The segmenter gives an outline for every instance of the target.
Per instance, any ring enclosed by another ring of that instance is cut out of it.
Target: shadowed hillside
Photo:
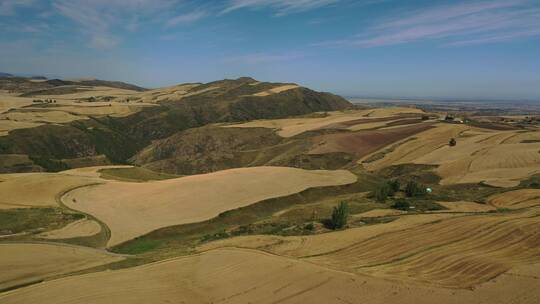
[[[62,124],[47,124],[29,128],[11,130],[6,136],[0,136],[0,154],[28,155],[38,165],[49,171],[66,169],[70,159],[89,158],[105,155],[107,161],[123,163],[154,140],[164,138],[187,129],[220,122],[242,122],[256,119],[273,118],[282,118],[322,111],[344,110],[353,106],[341,97],[328,93],[321,93],[292,84],[271,83],[259,82],[251,78],[244,77],[234,80],[224,80],[203,84],[194,84],[182,95],[172,95],[130,115],[119,117],[111,115],[87,115],[81,119]],[[69,82],[57,80],[31,83],[47,86],[42,90],[58,90],[61,86],[48,87],[52,84],[61,85]],[[46,109],[50,111],[61,107],[54,104],[37,104],[26,108],[39,110]],[[18,79],[24,84],[31,81],[18,78],[1,78],[10,80],[1,85],[3,89],[9,89],[9,84]],[[133,92],[133,96],[126,99],[141,99],[148,95],[146,92]],[[97,80],[86,80],[78,82],[87,85],[103,85]],[[159,89],[149,91],[152,96],[163,94]],[[100,160],[97,164],[103,164],[103,156]],[[35,168],[26,164],[23,168]],[[24,93],[29,89],[23,88]]]

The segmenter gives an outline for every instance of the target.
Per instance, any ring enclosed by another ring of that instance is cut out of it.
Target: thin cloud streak
[[[530,1],[518,1],[501,0],[486,2],[461,3],[450,6],[440,6],[410,13],[405,17],[389,19],[383,19],[365,31],[353,37],[348,39],[321,42],[314,45],[321,46],[346,47],[356,47],[369,48],[417,42],[445,40],[443,45],[461,46],[477,44],[509,41],[518,38],[539,36],[540,26],[540,8],[529,5]]]
[[[242,9],[253,9],[270,8],[276,11],[276,16],[282,16],[294,13],[302,12],[338,3],[341,0],[230,0],[227,4],[225,9],[221,10],[221,14],[225,14]]]
[[[173,27],[180,24],[187,24],[195,22],[208,16],[210,14],[207,12],[202,10],[198,10],[185,14],[179,15],[168,20],[166,26],[167,27]]]

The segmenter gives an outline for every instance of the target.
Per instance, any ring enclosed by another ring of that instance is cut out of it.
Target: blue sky
[[[483,98],[540,100],[540,0],[445,1],[355,0],[225,0],[219,1],[183,0],[0,0],[0,71],[24,74],[42,74],[60,77],[93,77],[130,82],[149,87],[155,87],[185,82],[205,82],[225,78],[248,76],[267,81],[295,82],[316,89],[352,96]]]

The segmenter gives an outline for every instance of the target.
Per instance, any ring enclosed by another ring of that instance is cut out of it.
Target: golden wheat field
[[[273,167],[256,167],[250,168],[234,169],[161,181],[151,182],[141,184],[125,182],[109,182],[105,184],[78,188],[62,196],[63,203],[71,208],[93,215],[108,225],[112,234],[108,245],[116,245],[162,227],[202,221],[216,216],[221,212],[249,205],[265,199],[293,194],[311,187],[331,186],[353,183],[357,177],[346,171],[309,171],[291,168]]]
[[[0,273],[0,291],[6,289],[21,285],[38,282],[47,278],[60,275],[117,261],[122,260],[122,257],[113,255],[105,252],[89,248],[83,247],[50,243],[14,243],[12,244],[0,244],[0,267],[2,270]]]
[[[99,181],[95,179],[58,173],[26,173],[22,174],[11,175],[6,181],[0,183],[0,191],[3,195],[0,199],[0,209],[9,208],[43,207],[46,206],[58,206],[58,196],[64,192],[80,186],[89,185]]]

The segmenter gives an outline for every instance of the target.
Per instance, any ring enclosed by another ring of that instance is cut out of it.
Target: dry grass
[[[206,220],[216,216],[221,212],[249,205],[265,199],[293,194],[312,187],[348,184],[355,181],[356,177],[348,171],[310,171],[292,168],[274,167],[256,167],[252,168],[234,169],[205,174],[139,184],[126,182],[111,182],[101,185],[79,188],[66,194],[62,201],[71,208],[91,214],[104,222],[111,230],[111,238],[108,245],[113,246],[162,227]]]
[[[105,252],[83,247],[57,244],[21,244],[0,244],[0,286],[0,290],[36,282],[55,276],[110,263],[124,259],[118,256],[112,255]]]
[[[49,239],[65,239],[92,236],[98,234],[101,230],[101,226],[96,221],[85,219],[84,219],[71,223],[59,229],[50,231],[37,235],[38,238]]]
[[[278,93],[293,89],[297,88],[300,86],[293,84],[289,85],[285,85],[272,88],[268,90],[253,94],[253,96],[257,96],[262,97],[267,96]]]

